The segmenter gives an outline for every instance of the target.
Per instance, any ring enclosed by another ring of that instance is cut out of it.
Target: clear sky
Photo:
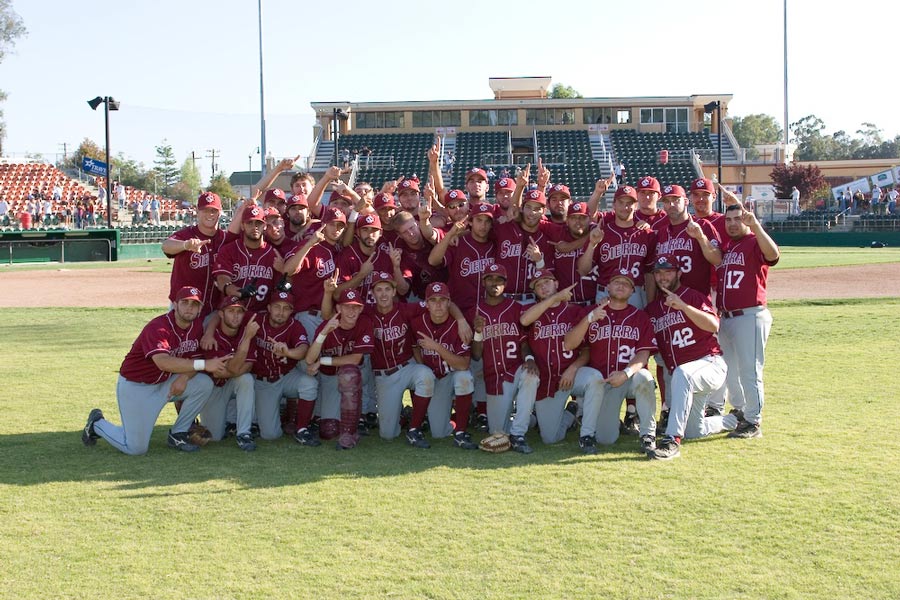
[[[312,101],[368,101],[490,98],[489,76],[550,76],[590,97],[731,93],[731,116],[763,112],[783,121],[783,0],[636,0],[612,3],[595,0],[410,2],[405,0],[350,0],[318,3],[262,0],[268,153],[278,157],[309,153],[312,141]],[[6,153],[36,152],[50,158],[88,137],[103,146],[103,111],[92,112],[85,101],[108,94],[123,103],[120,111],[111,114],[112,150],[151,165],[155,146],[166,138],[181,161],[196,152],[205,182],[210,174],[209,150],[216,149],[222,170],[247,170],[249,157],[259,145],[259,65],[256,0],[12,0],[29,31],[0,65],[0,87],[10,96],[2,106],[8,128]],[[826,122],[827,130],[855,132],[865,120],[877,124],[888,138],[900,133],[900,119],[891,67],[897,56],[895,34],[890,30],[900,15],[898,3],[860,0],[850,3],[788,0],[789,66],[789,120],[814,113]],[[254,170],[259,168],[259,156],[252,156]]]

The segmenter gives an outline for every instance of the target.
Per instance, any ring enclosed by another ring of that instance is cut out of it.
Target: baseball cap
[[[247,223],[253,221],[265,221],[265,211],[258,205],[253,204],[245,207],[242,216],[242,223]]]
[[[195,287],[191,286],[184,286],[177,291],[175,301],[177,302],[184,299],[188,299],[197,301],[202,303],[202,295],[199,289]]]
[[[482,169],[475,167],[468,170],[466,174],[466,183],[472,177],[479,176],[485,181],[489,180],[488,179],[486,172]]]
[[[610,279],[610,283],[616,280],[621,280],[625,281],[630,284],[633,289],[635,286],[635,282],[627,273],[619,272],[612,275]]]
[[[398,193],[404,191],[411,190],[417,193],[420,191],[418,179],[405,179],[398,185]]]
[[[283,190],[276,188],[272,189],[268,189],[265,193],[264,202],[272,202],[285,201],[285,194]]]
[[[571,194],[568,186],[561,184],[554,184],[548,191],[548,196],[551,196],[555,194],[563,194],[567,198],[571,199]]]
[[[466,194],[461,190],[451,190],[444,195],[444,204],[448,205],[454,202],[460,202],[458,201],[466,202],[467,200]]]
[[[588,204],[584,202],[575,202],[568,207],[567,216],[577,215],[581,215],[588,216]]]
[[[433,297],[444,297],[449,298],[451,297],[449,287],[445,283],[441,282],[434,282],[429,285],[426,294],[425,299],[427,300]]]
[[[198,198],[198,204],[197,202],[198,209],[202,209],[210,207],[218,209],[220,212],[222,209],[221,198],[214,192],[203,192]]]
[[[363,304],[360,294],[357,290],[353,289],[345,289],[340,295],[337,302],[339,304],[354,304],[362,306]]]
[[[507,271],[504,265],[493,263],[486,267],[482,275],[483,278],[489,276],[498,276],[503,278],[508,279]]]
[[[516,183],[514,179],[506,177],[497,180],[495,184],[495,191],[504,190],[515,190],[516,186]]]
[[[277,208],[271,206],[265,209],[265,218],[274,217],[281,217],[281,213],[279,212]]]
[[[668,197],[672,196],[679,197],[683,197],[686,195],[684,189],[679,185],[666,185],[663,189],[662,197]]]
[[[357,220],[355,225],[357,230],[358,230],[364,227],[370,227],[375,228],[381,230],[382,228],[381,222],[379,216],[374,213],[369,213],[371,214],[360,215]]]
[[[339,209],[335,207],[326,207],[322,215],[322,223],[327,224],[333,222],[337,222],[346,223],[346,215]]]
[[[659,181],[655,178],[651,176],[645,176],[639,179],[636,187],[638,191],[647,190],[656,191],[658,194],[660,191],[660,186]]]
[[[637,200],[637,195],[636,191],[633,187],[629,186],[621,186],[616,189],[614,196],[614,200],[622,197],[626,197],[630,198],[635,201]]]
[[[542,205],[546,205],[546,198],[544,194],[541,190],[537,189],[532,189],[524,193],[522,201],[524,206],[524,202],[534,202],[538,203]]]
[[[477,204],[470,213],[471,218],[480,215],[490,217],[493,221],[494,215],[494,206],[488,203],[482,203]]]
[[[221,311],[225,309],[232,306],[238,306],[245,310],[247,309],[242,300],[239,296],[227,296],[223,298],[218,307]]]
[[[295,302],[295,297],[289,292],[283,291],[279,291],[273,295],[268,304],[273,304],[279,302],[284,302],[289,304],[293,306]]]
[[[657,257],[654,263],[652,271],[671,269],[676,270],[679,268],[677,259],[673,255],[665,254]]]
[[[373,206],[375,210],[388,207],[392,208],[396,208],[393,195],[389,193],[379,193],[374,196],[373,202]]]
[[[530,283],[530,288],[533,289],[538,281],[542,279],[551,279],[556,280],[554,272],[550,269],[542,269],[535,271],[532,279]]]
[[[388,283],[396,288],[396,283],[390,273],[382,272],[377,272],[373,274],[372,287],[379,283]]]
[[[330,194],[328,199],[329,204],[334,201],[342,201],[347,203],[351,203],[351,200],[336,190],[333,190]]]
[[[692,192],[695,191],[706,191],[715,194],[716,192],[715,185],[713,181],[709,179],[705,178],[698,178],[693,180],[690,187]]]
[[[296,194],[286,201],[286,209],[288,209],[292,206],[299,206],[303,207],[308,208],[308,204],[307,197],[303,194]]]

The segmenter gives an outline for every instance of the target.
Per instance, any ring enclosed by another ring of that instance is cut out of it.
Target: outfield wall
[[[873,241],[882,242],[892,247],[900,247],[900,232],[892,231],[876,232],[769,232],[778,245],[783,246],[841,247],[869,247]]]
[[[162,251],[160,242],[153,244],[123,244],[119,247],[118,260],[141,259],[152,259],[167,258]]]

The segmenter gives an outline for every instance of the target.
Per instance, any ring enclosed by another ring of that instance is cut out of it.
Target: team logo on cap
[[[646,178],[642,180],[641,185],[644,186],[649,186],[650,184],[650,182],[648,178]]]
[[[449,193],[449,198],[453,199],[457,199],[459,196],[459,194],[454,190]]]
[[[672,192],[673,191],[673,187],[670,185],[666,185],[664,188],[664,192],[667,194]]]
[[[501,178],[498,183],[501,187],[505,187],[508,183],[508,179],[506,178]]]
[[[371,337],[367,334],[362,337],[362,341],[365,343],[370,343],[371,341]]]
[[[471,168],[469,172],[471,174],[475,174],[480,173],[480,168],[479,170],[476,166],[475,168]]]
[[[439,292],[441,291],[441,287],[439,283],[437,283],[432,286],[432,291],[435,292]]]
[[[254,217],[260,216],[262,213],[261,208],[260,210],[258,207],[254,207],[250,209],[250,215]]]
[[[576,203],[572,205],[572,209],[576,212],[581,210],[582,206],[581,207],[581,203]]]
[[[705,183],[702,179],[698,179],[695,183],[695,187],[699,189],[699,188],[703,188],[705,187]]]
[[[288,296],[288,294],[289,293],[281,291],[283,292],[279,292],[277,296],[279,300],[287,300]]]
[[[540,198],[540,194],[539,190],[534,189],[536,190],[531,190],[527,193],[527,197],[530,199]]]
[[[499,269],[499,267],[496,263],[492,264],[488,267],[488,271],[493,272],[497,272]]]
[[[556,184],[553,186],[553,190],[554,192],[563,190],[562,189],[562,187],[560,184]]]
[[[363,223],[366,225],[371,225],[374,221],[374,216],[370,214],[371,215],[365,215],[363,219]]]
[[[401,187],[408,188],[411,186],[411,182],[409,180],[405,180],[401,183]]]
[[[189,291],[191,295],[199,295],[200,293],[200,291],[196,288],[192,287]]]
[[[351,290],[346,293],[346,296],[345,296],[347,300],[356,300],[357,296],[355,292]]]
[[[481,204],[479,207],[479,211],[482,212],[487,212],[491,209],[490,208],[489,206],[485,204]]]

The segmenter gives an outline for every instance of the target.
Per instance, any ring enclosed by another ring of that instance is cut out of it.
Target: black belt
[[[379,370],[373,370],[373,374],[376,376],[388,376],[392,375],[400,370],[412,362],[412,359],[404,363],[391,368]]]
[[[280,375],[279,375],[277,376],[261,377],[257,377],[258,380],[263,381],[269,383],[273,383],[278,381],[284,376]]]
[[[731,318],[745,315],[745,311],[760,308],[764,308],[764,305],[758,305],[753,307],[749,307],[745,309],[741,309],[730,311],[720,311],[720,318]]]
[[[311,310],[304,311],[308,314],[314,316],[321,317],[321,312],[320,310],[310,309]]]
[[[521,294],[507,294],[506,296],[511,299],[518,301],[529,300],[536,300],[536,295],[533,293],[523,293]]]

